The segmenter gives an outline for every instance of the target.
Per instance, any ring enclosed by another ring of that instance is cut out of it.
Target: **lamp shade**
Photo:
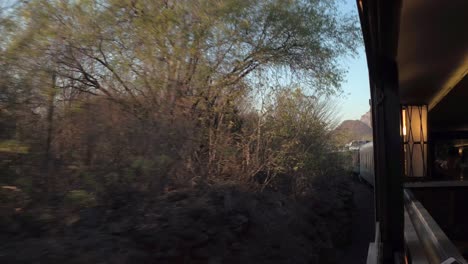
[[[428,129],[427,125],[428,111],[427,105],[402,105],[401,132],[403,139],[403,144],[405,159],[405,175],[409,177],[422,177],[427,176],[427,145]]]

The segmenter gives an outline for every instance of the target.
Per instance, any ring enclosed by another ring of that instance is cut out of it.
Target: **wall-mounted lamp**
[[[403,140],[403,144],[405,160],[405,175],[409,177],[422,177],[427,176],[427,142],[428,132],[427,123],[428,109],[427,105],[402,105],[401,110],[402,116],[401,133]]]

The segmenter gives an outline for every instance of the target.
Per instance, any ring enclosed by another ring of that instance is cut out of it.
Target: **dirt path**
[[[354,194],[354,202],[356,207],[356,211],[353,217],[352,223],[353,227],[352,230],[352,241],[350,245],[344,249],[341,254],[339,263],[358,264],[366,263],[367,253],[369,244],[374,238],[374,200],[372,187],[354,180],[352,187]]]

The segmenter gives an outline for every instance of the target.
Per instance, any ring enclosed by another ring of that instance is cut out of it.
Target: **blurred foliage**
[[[338,159],[328,154],[336,150],[330,132],[335,126],[335,110],[331,98],[341,93],[341,84],[344,71],[337,62],[338,57],[356,54],[360,38],[357,17],[340,13],[334,0],[262,0],[244,1],[184,0],[180,1],[152,0],[57,1],[33,0],[19,2],[7,12],[0,13],[0,119],[0,153],[8,155],[8,163],[1,163],[1,172],[8,176],[7,183],[14,184],[34,196],[34,201],[61,199],[74,206],[90,206],[115,200],[125,201],[133,192],[156,196],[176,188],[201,186],[232,181],[260,188],[280,182],[291,184],[327,173]],[[300,85],[288,85],[276,75],[281,73]],[[257,181],[258,175],[265,175],[265,181]],[[298,189],[289,185],[288,190]]]
[[[3,140],[5,141],[0,141],[0,152],[11,153],[24,154],[28,153],[29,149],[29,147],[21,143],[16,140]]]
[[[96,204],[96,199],[94,195],[84,190],[72,190],[65,195],[64,201],[67,206],[81,208],[95,206]]]
[[[31,193],[32,189],[32,178],[27,176],[22,176],[18,178],[13,182],[14,184],[14,185],[28,193]]]

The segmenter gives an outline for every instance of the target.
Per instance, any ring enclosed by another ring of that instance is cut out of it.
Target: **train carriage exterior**
[[[373,186],[375,184],[374,173],[374,168],[373,147],[373,143],[371,142],[360,147],[359,152],[359,177],[368,183]]]

